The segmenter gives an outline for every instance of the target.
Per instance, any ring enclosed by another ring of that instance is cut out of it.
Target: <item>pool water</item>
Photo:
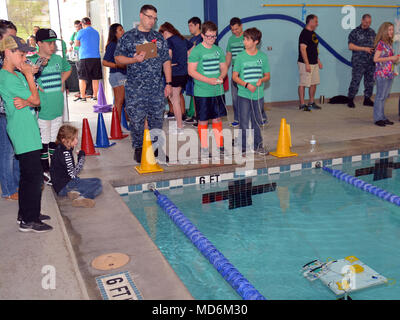
[[[293,299],[332,300],[338,297],[319,280],[310,283],[300,272],[302,266],[312,260],[342,259],[348,256],[354,256],[390,280],[387,284],[351,293],[352,299],[400,299],[400,287],[396,281],[400,279],[400,207],[388,202],[337,179],[320,169],[309,169],[303,171],[282,173],[278,175],[251,177],[253,186],[275,182],[277,190],[252,196],[252,205],[229,210],[228,200],[202,204],[202,194],[228,190],[228,181],[159,191],[171,199],[175,204],[241,273],[268,299]],[[203,256],[156,203],[156,198],[151,192],[122,196],[126,202],[195,299],[221,299],[232,300],[241,298]],[[400,170],[393,169],[391,178],[373,181],[373,174],[357,177],[400,196]],[[356,163],[348,163],[332,167],[353,175],[356,169],[374,166],[375,159]],[[394,162],[400,161],[396,156]]]

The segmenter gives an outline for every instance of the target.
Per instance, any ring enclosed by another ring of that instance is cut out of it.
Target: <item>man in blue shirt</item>
[[[99,82],[102,78],[102,68],[100,56],[99,45],[100,38],[99,34],[95,29],[91,27],[91,21],[88,17],[82,18],[82,28],[77,34],[74,46],[79,47],[79,66],[78,71],[79,85],[81,97],[81,101],[86,101],[86,97],[85,93],[86,89],[86,81],[91,81],[93,89],[93,100],[97,100],[97,97]]]
[[[137,28],[134,28],[125,33],[119,40],[114,55],[116,63],[127,66],[127,81],[125,85],[126,108],[130,121],[130,127],[132,142],[132,146],[135,150],[134,157],[137,163],[141,163],[142,146],[146,118],[152,135],[151,139],[155,142],[154,129],[162,130],[164,110],[166,102],[165,97],[171,96],[172,88],[172,79],[171,62],[169,54],[169,50],[167,42],[160,33],[153,30],[154,25],[157,21],[157,9],[151,5],[144,5],[140,11],[140,23]],[[146,59],[146,52],[136,52],[136,46],[147,42],[152,42],[156,44],[157,48],[157,57]],[[163,71],[165,76],[166,85],[165,86],[162,77]],[[158,135],[158,139],[162,137],[162,135]],[[163,142],[158,141],[160,146]]]

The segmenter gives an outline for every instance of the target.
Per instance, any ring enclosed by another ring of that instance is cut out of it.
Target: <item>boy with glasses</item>
[[[227,72],[227,67],[224,53],[222,49],[214,44],[217,37],[217,27],[213,22],[209,21],[202,24],[202,34],[203,42],[197,46],[191,51],[188,62],[188,73],[194,80],[194,92],[196,112],[198,119],[198,130],[200,138],[201,148],[201,158],[209,158],[208,141],[208,121],[212,119],[212,126],[218,148],[220,153],[224,152],[223,136],[222,131],[222,122],[221,117],[226,116],[224,89],[222,84]]]

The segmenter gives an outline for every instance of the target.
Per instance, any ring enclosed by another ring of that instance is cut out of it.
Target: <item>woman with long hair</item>
[[[170,56],[172,60],[171,67],[172,65],[172,89],[171,102],[173,106],[174,115],[177,122],[177,134],[183,134],[183,127],[182,114],[184,114],[184,106],[181,102],[181,91],[186,85],[188,75],[187,71],[188,51],[191,48],[192,44],[184,38],[176,28],[170,22],[166,22],[161,25],[159,31],[168,42]]]
[[[121,114],[122,108],[125,98],[125,87],[124,87],[126,80],[126,68],[124,65],[120,65],[115,62],[114,55],[115,50],[117,46],[117,43],[124,33],[124,30],[121,24],[115,23],[110,26],[105,55],[104,54],[102,65],[110,68],[109,81],[113,89],[114,97],[114,104],[118,112],[119,120],[121,120]]]
[[[379,126],[393,125],[393,122],[387,119],[384,114],[384,107],[385,101],[389,95],[392,83],[395,76],[394,69],[394,64],[400,59],[399,55],[394,55],[393,47],[394,25],[389,22],[384,22],[380,27],[376,36],[374,44],[375,49],[374,60],[376,67],[375,72],[376,88],[376,95],[374,105],[374,123]]]

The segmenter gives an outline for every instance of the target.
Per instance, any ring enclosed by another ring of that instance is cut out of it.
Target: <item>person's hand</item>
[[[253,93],[256,91],[257,87],[249,83],[247,86],[247,90],[248,89]]]
[[[34,67],[33,65],[31,71],[34,76],[39,70],[39,67],[34,65]]]
[[[394,62],[395,63],[397,63],[399,61],[400,57],[400,55],[395,55],[389,58],[392,58],[390,60]]]
[[[170,97],[172,94],[172,86],[170,85],[166,85],[164,90],[164,94],[166,98]]]
[[[209,78],[208,80],[208,84],[212,85],[216,85],[224,83],[223,82],[223,80],[218,78]]]
[[[26,76],[27,75],[32,75],[34,74],[33,69],[34,67],[32,65],[25,62],[22,62],[18,65],[16,65],[16,68],[22,73]]]
[[[372,54],[374,50],[374,48],[369,47],[365,47],[364,51],[368,53],[368,54]]]
[[[257,87],[260,87],[262,84],[262,79],[259,79],[256,84]]]
[[[144,51],[137,53],[134,55],[134,58],[136,58],[137,62],[141,62],[139,63],[143,62],[146,54],[146,52]]]
[[[308,64],[306,64],[305,69],[306,67],[306,72],[311,73],[311,66]]]
[[[322,69],[323,68],[323,64],[320,62],[318,62],[319,69]]]
[[[49,63],[48,62],[49,59],[43,57],[42,59],[41,66],[45,66]]]
[[[23,108],[29,106],[28,102],[25,100],[21,98],[17,97],[15,97],[14,100],[14,105],[18,110]]]

